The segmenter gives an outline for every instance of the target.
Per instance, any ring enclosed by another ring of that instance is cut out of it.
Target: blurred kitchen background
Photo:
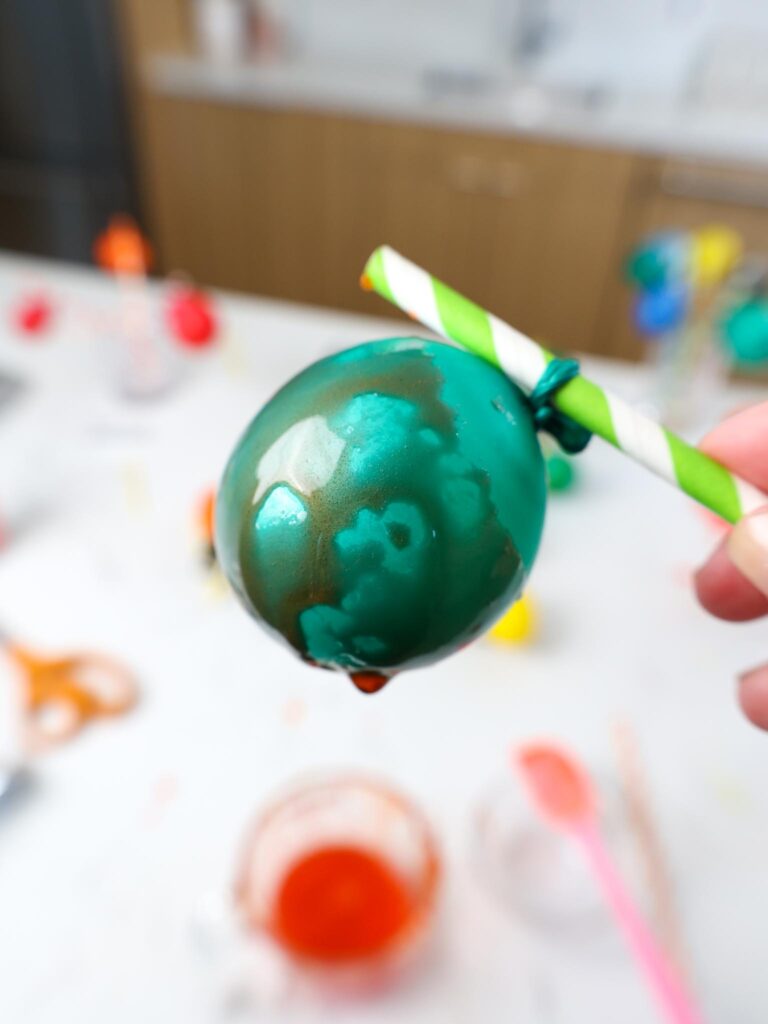
[[[751,249],[768,250],[768,6],[761,0],[415,0],[29,0],[5,0],[0,7],[0,247],[88,261],[92,239],[113,209],[135,211],[156,246],[160,274],[183,269],[202,284],[351,310],[386,310],[357,286],[360,269],[373,247],[386,241],[503,317],[554,346],[631,358],[642,348],[631,328],[620,265],[628,249],[655,229],[692,229],[714,221],[737,229]]]

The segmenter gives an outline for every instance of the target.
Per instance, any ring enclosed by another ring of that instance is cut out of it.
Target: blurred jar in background
[[[192,7],[195,31],[199,50],[207,59],[223,64],[239,62],[247,57],[249,32],[248,27],[249,8],[243,0],[195,0]]]

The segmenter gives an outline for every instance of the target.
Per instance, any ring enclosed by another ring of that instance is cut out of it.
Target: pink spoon
[[[514,759],[529,794],[539,812],[557,827],[569,833],[582,847],[618,924],[625,935],[635,957],[670,1021],[676,1024],[702,1024],[702,1020],[690,997],[661,951],[630,896],[599,831],[593,787],[587,773],[574,758],[552,745],[542,743],[527,745],[515,752]]]

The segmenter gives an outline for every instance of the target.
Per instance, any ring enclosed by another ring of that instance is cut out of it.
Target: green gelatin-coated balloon
[[[543,526],[546,492],[544,465],[526,399],[504,374],[478,357],[442,344],[407,338],[366,343],[315,363],[293,379],[266,404],[246,430],[228,463],[217,499],[216,544],[220,564],[246,608],[308,661],[348,672],[362,688],[375,689],[396,671],[436,661],[484,632],[518,595],[534,560]]]

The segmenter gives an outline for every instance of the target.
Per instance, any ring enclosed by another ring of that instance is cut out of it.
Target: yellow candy
[[[490,630],[489,635],[492,639],[504,643],[524,643],[532,639],[536,626],[536,617],[534,608],[529,597],[523,595]]]
[[[741,258],[743,247],[741,236],[732,229],[722,225],[710,225],[692,234],[691,268],[694,281],[697,285],[711,286],[723,281],[735,267]]]

